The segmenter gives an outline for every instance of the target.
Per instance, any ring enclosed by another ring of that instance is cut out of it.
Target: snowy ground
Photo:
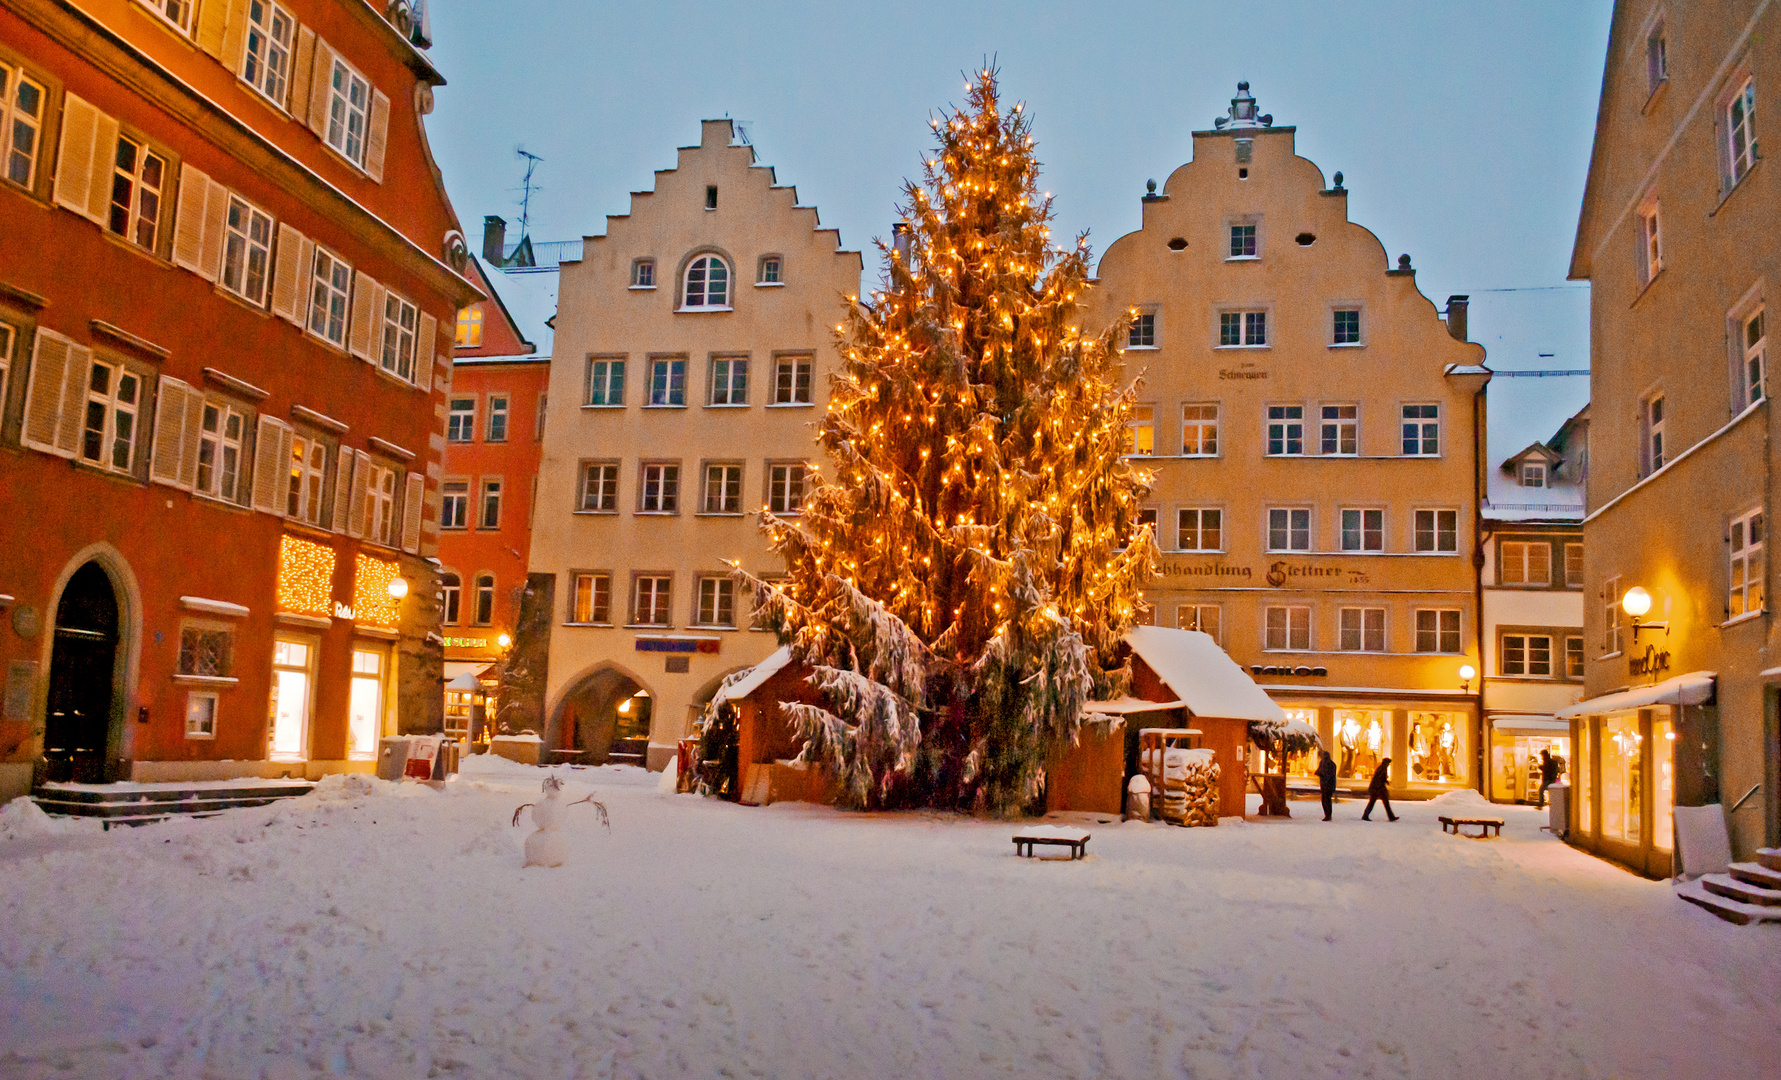
[[[513,808],[536,795],[539,770],[476,758],[447,790],[372,783],[359,795],[330,780],[317,794],[275,806],[101,834],[92,823],[47,822],[10,805],[0,819],[0,1077],[847,1077],[1757,1077],[1781,1059],[1781,930],[1723,924],[1652,883],[1570,850],[1538,831],[1539,814],[1510,807],[1500,842],[1441,835],[1430,804],[1402,806],[1400,823],[1359,823],[1360,804],[1344,803],[1328,826],[1303,802],[1290,822],[1227,822],[1212,830],[1091,821],[1090,857],[1079,862],[1015,859],[1009,825],[932,815],[860,816],[793,804],[754,809],[659,792],[639,769],[562,770],[573,798],[594,787],[612,810],[608,833],[586,806],[572,811],[568,866],[523,870]]]

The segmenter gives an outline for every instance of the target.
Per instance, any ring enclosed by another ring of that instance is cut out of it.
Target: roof
[[[1628,689],[1590,699],[1560,710],[1554,715],[1559,719],[1616,712],[1660,704],[1700,705],[1713,696],[1716,683],[1716,672],[1698,671],[1674,677],[1653,685]]]
[[[533,354],[541,358],[549,358],[554,334],[549,322],[556,312],[558,288],[558,275],[554,273],[526,274],[491,273],[480,261],[472,257],[488,286],[489,292],[522,340],[533,346]]]
[[[1134,626],[1123,639],[1195,716],[1285,722],[1285,714],[1235,661],[1206,633],[1158,626]]]
[[[758,689],[770,678],[791,663],[791,651],[789,646],[781,646],[772,654],[752,667],[732,674],[719,689],[712,699],[711,706],[715,708],[727,701],[744,699]]]

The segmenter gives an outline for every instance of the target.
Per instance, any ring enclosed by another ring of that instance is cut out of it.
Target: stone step
[[[1771,889],[1781,889],[1781,872],[1753,862],[1733,862],[1728,869],[1731,877],[1748,884]]]
[[[1676,887],[1676,894],[1680,899],[1701,907],[1727,921],[1746,926],[1753,922],[1781,922],[1781,908],[1746,903],[1711,893],[1699,880],[1686,882]]]
[[[645,754],[627,753],[614,752],[608,754],[606,764],[643,766],[645,762]]]
[[[1781,872],[1781,848],[1760,848],[1755,853],[1754,861],[1769,869]]]
[[[98,818],[109,824],[143,824],[175,815],[208,816],[230,809],[263,806],[283,799],[307,795],[315,785],[301,780],[267,784],[240,784],[214,783],[185,786],[177,784],[126,784],[85,785],[50,783],[33,789],[32,800],[47,813],[62,816]]]
[[[1740,881],[1725,874],[1706,874],[1699,879],[1704,888],[1715,895],[1745,903],[1763,906],[1781,906],[1781,889],[1769,888]]]

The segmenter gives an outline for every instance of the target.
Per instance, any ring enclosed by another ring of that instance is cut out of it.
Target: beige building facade
[[[859,291],[863,261],[773,176],[725,120],[707,120],[698,145],[680,149],[677,168],[657,172],[654,191],[633,193],[631,214],[609,218],[606,236],[586,238],[583,259],[562,264],[544,443],[530,553],[530,603],[550,613],[541,733],[546,751],[603,762],[612,754],[643,755],[654,770],[664,766],[725,674],[761,661],[778,645],[772,634],[750,630],[750,601],[728,576],[727,559],[761,575],[779,568],[756,525],[761,507],[794,515],[816,469],[813,427],[827,401],[829,376],[838,366],[833,332],[845,298]]]
[[[1673,806],[1722,804],[1737,858],[1781,838],[1781,756],[1776,749],[1777,628],[1771,614],[1766,539],[1778,430],[1767,392],[1767,292],[1781,282],[1781,247],[1774,224],[1781,209],[1781,179],[1760,163],[1759,124],[1781,112],[1781,75],[1773,43],[1781,40],[1781,9],[1760,0],[1619,3],[1613,15],[1593,153],[1570,274],[1592,282],[1591,464],[1585,525],[1586,700],[1575,710],[1573,842],[1657,877],[1673,872]]]
[[[1193,158],[1144,199],[1142,228],[1113,242],[1100,263],[1088,324],[1100,327],[1136,312],[1124,351],[1129,373],[1143,377],[1132,445],[1156,474],[1152,500],[1163,572],[1146,596],[1156,623],[1208,631],[1293,716],[1313,723],[1337,761],[1343,787],[1362,787],[1386,756],[1394,792],[1428,792],[1481,784],[1477,546],[1485,350],[1464,340],[1464,298],[1449,303],[1449,325],[1419,290],[1407,256],[1394,269],[1376,236],[1347,217],[1347,191],[1294,151],[1294,128],[1270,124],[1243,83],[1227,117],[1193,136]]]

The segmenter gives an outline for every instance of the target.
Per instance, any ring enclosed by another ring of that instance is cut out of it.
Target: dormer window
[[[1544,463],[1534,462],[1525,462],[1521,465],[1520,474],[1520,486],[1527,488],[1545,488],[1547,484],[1547,467]]]
[[[729,308],[730,268],[720,256],[708,254],[696,257],[689,263],[685,275],[682,310],[720,310]]]

